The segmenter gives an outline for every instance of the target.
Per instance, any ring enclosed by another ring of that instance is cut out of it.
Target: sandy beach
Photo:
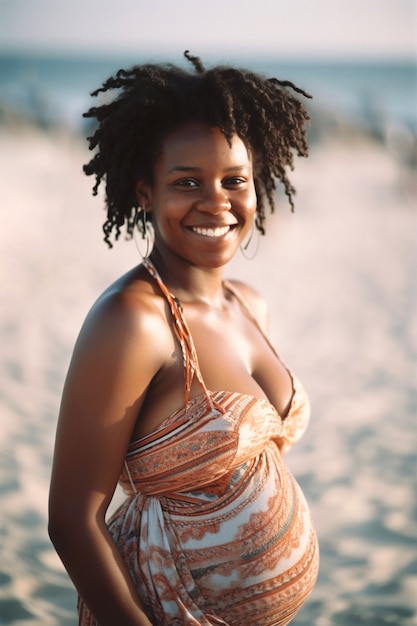
[[[400,159],[397,152],[360,133],[327,133],[313,145],[309,159],[297,161],[293,179],[298,191],[293,215],[282,198],[279,211],[269,220],[267,237],[261,238],[258,253],[251,262],[238,255],[229,267],[228,276],[246,280],[260,291],[269,301],[271,336],[276,347],[307,387],[313,408],[311,425],[302,441],[288,454],[288,463],[301,484],[314,513],[321,546],[321,569],[318,584],[308,604],[292,623],[296,626],[417,626],[417,388],[417,171]],[[31,127],[0,127],[0,273],[1,293],[0,324],[0,508],[1,540],[0,567],[0,624],[27,626],[71,626],[76,624],[75,592],[49,541],[46,530],[48,485],[60,396],[74,341],[89,307],[107,284],[140,261],[133,241],[121,241],[110,251],[102,240],[103,202],[91,195],[92,181],[84,176],[81,169],[89,154],[82,140],[63,131],[47,132]]]

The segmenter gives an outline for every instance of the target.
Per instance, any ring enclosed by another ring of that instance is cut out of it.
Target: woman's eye
[[[229,178],[226,182],[227,185],[237,186],[242,184],[245,183],[245,179],[244,179],[240,177],[232,177],[234,178]]]
[[[195,180],[191,179],[183,179],[175,182],[175,186],[178,186],[188,188],[193,188],[197,187],[197,183]]]

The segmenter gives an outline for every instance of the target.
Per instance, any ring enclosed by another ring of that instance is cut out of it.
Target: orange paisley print
[[[150,621],[156,626],[283,626],[290,623],[313,589],[318,574],[318,548],[316,535],[307,504],[300,488],[283,461],[282,452],[290,448],[302,435],[307,425],[310,413],[308,399],[299,381],[291,373],[294,392],[288,416],[283,420],[269,401],[238,393],[207,390],[202,380],[192,339],[178,303],[168,291],[149,261],[144,262],[169,302],[182,348],[187,371],[184,407],[165,419],[154,432],[130,445],[120,481],[128,497],[109,522],[109,529],[129,569]],[[99,626],[80,597],[79,602],[79,626]],[[201,383],[203,394],[188,401],[189,384],[195,374]],[[226,284],[245,308],[244,303],[231,285]]]

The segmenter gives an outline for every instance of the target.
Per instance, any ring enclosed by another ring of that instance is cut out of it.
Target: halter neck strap
[[[167,288],[154,265],[149,258],[143,258],[143,264],[149,273],[156,282],[159,288],[167,300],[174,322],[174,330],[180,344],[182,352],[184,369],[184,401],[186,406],[189,402],[189,398],[192,382],[195,376],[201,386],[209,404],[211,409],[215,408],[218,409],[217,403],[214,402],[204,382],[200,369],[197,355],[191,333],[184,316],[183,310],[180,301]]]

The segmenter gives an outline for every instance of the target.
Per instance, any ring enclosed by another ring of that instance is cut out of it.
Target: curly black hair
[[[292,210],[295,190],[287,176],[286,168],[293,169],[294,152],[299,156],[308,156],[305,126],[309,116],[303,104],[292,91],[311,99],[310,95],[290,82],[266,77],[248,70],[225,66],[217,66],[206,70],[199,58],[186,51],[184,56],[193,64],[194,72],[189,72],[171,64],[146,64],[120,70],[90,95],[97,96],[116,89],[119,93],[115,99],[89,109],[83,116],[97,119],[97,127],[93,136],[88,138],[90,150],[99,149],[91,161],[84,166],[84,173],[97,177],[92,193],[96,196],[101,182],[105,179],[106,191],[107,219],[103,225],[104,239],[111,248],[110,237],[113,231],[117,240],[124,224],[128,236],[132,236],[140,209],[135,191],[136,184],[140,179],[152,184],[153,167],[161,149],[164,137],[172,130],[190,121],[199,121],[220,129],[229,143],[235,133],[239,136],[253,155],[255,189],[257,194],[256,226],[261,233],[265,234],[266,200],[273,212],[276,179],[281,180]]]

